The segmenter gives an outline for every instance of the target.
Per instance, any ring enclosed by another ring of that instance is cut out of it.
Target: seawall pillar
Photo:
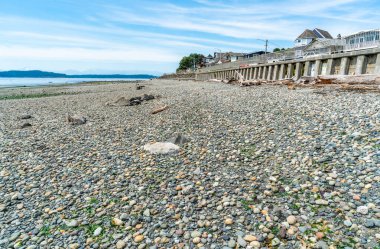
[[[304,76],[309,76],[310,62],[311,61],[306,61],[305,64],[303,75]]]
[[[332,73],[333,59],[328,59],[327,64],[326,75],[331,75]]]
[[[256,67],[255,66],[254,71],[253,79],[257,79],[258,77],[258,67]]]
[[[263,72],[261,65],[258,70],[258,72],[257,79],[261,79],[262,74],[262,70]]]
[[[288,64],[288,68],[286,78],[292,78],[293,76],[294,65],[292,64]]]
[[[363,74],[364,69],[365,57],[364,55],[361,55],[357,57],[356,69],[355,70],[355,75],[359,75]]]
[[[263,72],[262,79],[266,79],[267,73],[267,66],[264,66],[263,68]]]
[[[295,80],[298,80],[301,76],[301,63],[299,62],[296,63],[295,74]]]
[[[321,74],[321,60],[316,60],[315,65],[314,77],[315,77]]]
[[[273,67],[274,66],[270,66],[269,65],[268,70],[267,80],[271,80],[272,79]]]
[[[278,80],[278,66],[277,63],[274,67],[273,78],[271,79],[275,80]]]
[[[280,67],[279,78],[280,80],[284,79],[285,75],[285,64],[281,64]]]
[[[348,57],[344,57],[341,59],[341,63],[339,73],[341,75],[345,75],[347,74],[348,62]]]
[[[380,74],[380,52],[378,55],[377,53],[375,68],[375,72],[373,73],[378,74]]]

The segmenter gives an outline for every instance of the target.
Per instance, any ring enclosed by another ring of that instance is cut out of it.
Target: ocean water
[[[142,78],[137,79],[129,78],[131,79],[115,78],[0,78],[0,88],[9,87],[26,87],[39,86],[52,85],[63,84],[67,83],[68,84],[72,84],[85,82],[102,81],[126,81],[145,80],[149,80],[147,79],[140,79]]]

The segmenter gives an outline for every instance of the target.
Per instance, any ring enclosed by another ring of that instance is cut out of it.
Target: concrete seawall
[[[292,78],[296,80],[303,76],[334,75],[352,75],[375,74],[380,74],[380,48],[369,49],[328,55],[323,55],[297,59],[298,60],[281,61],[262,64],[243,64],[231,63],[232,66],[224,65],[222,70],[219,66],[205,68],[201,69],[196,72],[196,80],[222,79],[220,80],[236,77],[236,71],[243,75],[246,80],[252,80],[256,79],[267,80],[279,80],[288,78]]]

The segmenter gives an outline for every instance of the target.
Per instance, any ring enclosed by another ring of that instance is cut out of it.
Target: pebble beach
[[[223,249],[248,248],[361,248],[380,249],[380,95],[376,93],[365,93],[306,88],[290,90],[285,86],[273,85],[242,87],[222,83],[168,80],[152,80],[138,83],[145,86],[137,91],[135,83],[96,84],[30,88],[0,89],[0,96],[23,94],[51,94],[51,96],[0,100],[0,248],[139,248],[219,248]],[[168,154],[150,154],[143,146],[156,142],[165,142],[179,135],[186,138],[177,152]],[[154,95],[153,99],[134,106],[117,105],[117,100],[123,97],[127,99],[145,94]],[[86,123],[74,125],[67,122],[68,115],[85,117]],[[156,114],[151,111],[164,106],[168,108]]]

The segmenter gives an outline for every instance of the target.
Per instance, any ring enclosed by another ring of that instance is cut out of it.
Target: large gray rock
[[[157,142],[152,144],[147,144],[143,147],[144,149],[152,154],[166,154],[178,152],[177,151],[181,148],[175,144],[167,142]]]
[[[67,122],[72,125],[81,125],[86,123],[87,121],[87,119],[85,117],[81,116],[73,116],[67,115]]]

